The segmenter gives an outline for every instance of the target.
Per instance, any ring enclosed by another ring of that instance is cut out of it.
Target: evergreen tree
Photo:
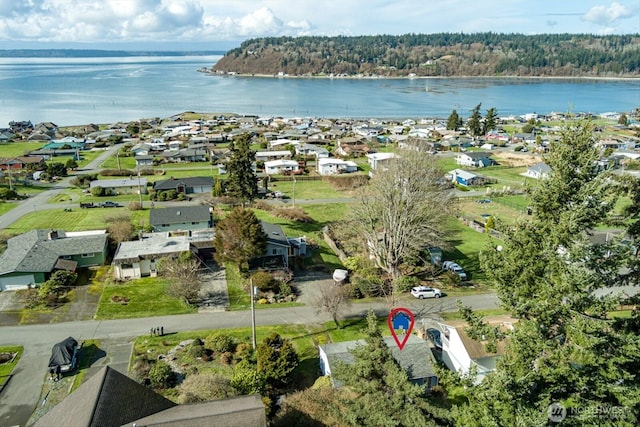
[[[424,387],[413,384],[409,381],[407,374],[394,359],[377,326],[375,314],[370,310],[367,319],[367,326],[364,339],[365,343],[350,351],[355,359],[352,364],[338,364],[334,373],[336,379],[343,383],[346,390],[341,395],[340,407],[344,408],[342,416],[345,423],[352,426],[447,426],[450,421],[446,411],[432,405],[426,397]]]
[[[298,366],[299,358],[291,342],[287,339],[283,338],[278,334],[274,332],[263,339],[256,349],[257,368],[258,373],[264,376],[266,382],[274,388],[279,389],[287,385],[290,381],[293,370]]]
[[[493,107],[489,109],[488,108],[483,125],[483,134],[485,134],[492,130],[496,128],[497,124],[497,111],[495,107]]]
[[[471,111],[471,115],[467,123],[467,127],[468,131],[472,136],[476,137],[482,135],[482,127],[480,110],[481,106],[481,102]]]
[[[631,248],[616,238],[604,244],[591,242],[589,235],[614,205],[621,192],[609,176],[598,172],[593,166],[598,154],[589,124],[580,122],[565,129],[560,141],[554,143],[545,161],[552,169],[550,178],[540,183],[529,196],[534,215],[504,231],[505,239],[500,251],[488,249],[480,260],[505,308],[519,320],[508,341],[506,352],[498,363],[497,370],[469,393],[469,404],[458,408],[456,412],[457,423],[464,426],[543,425],[548,422],[547,409],[554,403],[563,405],[569,414],[562,424],[572,426],[595,425],[634,426],[639,416],[640,383],[636,378],[640,363],[639,312],[634,312],[629,319],[613,319],[609,314],[624,298],[617,294],[599,298],[595,291],[627,283],[630,274],[638,274],[637,260]],[[618,408],[614,415],[603,418],[597,415],[602,408]]]
[[[457,109],[454,109],[448,118],[447,123],[447,129],[450,130],[456,130],[460,127],[462,126],[462,119],[458,114],[456,110]]]
[[[226,183],[226,194],[242,201],[243,207],[252,202],[257,197],[258,191],[257,178],[252,166],[255,161],[255,152],[250,149],[250,144],[251,134],[245,133],[236,138],[231,147],[231,155],[226,165],[228,176]]]
[[[237,263],[241,271],[247,267],[247,263],[252,257],[265,255],[267,241],[267,237],[262,228],[261,222],[257,218],[252,210],[237,207],[223,219],[216,224],[216,231],[214,239],[215,257],[218,262],[222,264],[229,261]]]

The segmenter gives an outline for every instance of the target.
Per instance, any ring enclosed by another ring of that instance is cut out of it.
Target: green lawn
[[[8,212],[16,207],[16,203],[10,202],[0,201],[0,215],[2,215]]]
[[[11,225],[10,229],[13,234],[20,234],[35,229],[47,229],[51,228],[69,231],[83,231],[88,230],[103,229],[107,227],[106,219],[113,217],[128,216],[134,224],[138,225],[143,224],[148,224],[149,216],[149,210],[130,211],[126,208],[114,208],[104,209],[100,208],[88,209],[82,209],[78,208],[73,208],[71,212],[64,212],[63,208],[44,211],[35,211],[27,214]]]
[[[11,142],[7,143],[2,143],[2,157],[6,158],[10,158],[25,155],[32,151],[38,150],[43,147],[46,143],[38,142]]]
[[[292,181],[283,181],[273,182],[269,185],[269,189],[273,191],[279,191],[285,194],[289,199],[293,199],[295,191],[295,197],[296,201],[301,201],[305,199],[337,199],[349,197],[351,196],[347,192],[335,190],[328,182],[322,180],[308,181],[298,179],[295,183]]]
[[[106,283],[98,307],[95,318],[99,320],[171,315],[191,313],[198,311],[181,300],[168,296],[165,289],[169,286],[168,280],[160,278],[144,278],[123,283]],[[112,297],[123,297],[128,298],[127,304],[112,302]]]
[[[0,390],[7,380],[8,381],[13,370],[17,364],[23,352],[23,346],[0,346],[0,354],[5,353],[17,353],[13,359],[9,362],[0,364]]]

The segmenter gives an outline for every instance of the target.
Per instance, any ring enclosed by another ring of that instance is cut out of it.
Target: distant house
[[[156,181],[153,186],[153,191],[161,191],[174,190],[180,193],[190,194],[209,193],[212,191],[214,183],[213,177],[202,176],[202,177],[171,178],[166,180]]]
[[[36,168],[45,165],[44,156],[20,156],[12,158],[4,158],[0,159],[0,169],[5,170],[18,170],[30,167]]]
[[[23,289],[44,283],[55,270],[75,271],[79,267],[103,265],[107,256],[107,234],[105,230],[101,230],[81,232],[67,232],[59,230],[50,230],[36,229],[12,238],[7,241],[7,248],[0,258],[0,291]]]
[[[178,405],[152,390],[110,367],[106,365],[34,423],[34,427],[62,427],[73,426],[82,427],[105,426],[161,426],[166,427],[203,426],[267,427],[265,407],[259,395],[248,395],[198,403]]]
[[[485,178],[479,175],[475,174],[471,172],[460,169],[451,170],[447,175],[452,182],[465,186],[482,185],[485,183]]]
[[[97,188],[103,188],[106,195],[133,194],[147,194],[147,182],[146,178],[135,177],[137,178],[124,179],[102,180],[95,180],[90,182],[90,189]]]
[[[386,163],[397,157],[396,153],[372,153],[366,155],[369,164],[372,170],[376,170]]]
[[[185,148],[181,149],[172,149],[166,150],[162,152],[161,157],[164,161],[177,163],[182,162],[203,162],[207,160],[207,156],[208,152],[206,149],[198,148]]]
[[[365,155],[372,152],[372,151],[365,141],[364,139],[353,137],[346,137],[338,141],[334,154],[338,156],[345,157],[357,157]]]
[[[164,257],[177,257],[181,254],[189,252],[197,252],[196,248],[192,246],[188,236],[184,235],[171,236],[164,233],[152,233],[143,236],[142,240],[128,241],[121,242],[118,246],[112,262],[114,279],[123,280],[135,279],[143,277],[156,277],[158,273],[157,261]]]
[[[319,158],[317,162],[317,172],[321,175],[325,176],[343,173],[349,173],[358,171],[358,166],[355,162],[351,161],[346,161],[342,159],[334,158]]]
[[[291,160],[273,160],[264,162],[265,170],[266,175],[282,174],[288,172],[293,172],[299,170],[299,165],[297,161]]]
[[[325,148],[321,146],[310,144],[304,143],[306,144],[300,144],[296,146],[296,154],[306,156],[314,156],[317,158],[326,158],[330,156],[329,151]]]
[[[273,151],[260,151],[256,152],[255,157],[255,161],[266,161],[284,159],[291,159],[292,155],[291,151],[287,150],[275,150]]]
[[[135,155],[135,158],[136,166],[152,166],[153,164],[153,159],[154,159],[152,155]]]
[[[482,152],[466,152],[460,153],[456,156],[456,163],[461,166],[482,167],[490,166],[494,164],[494,160],[490,158],[490,153]]]
[[[546,164],[541,162],[528,167],[526,172],[524,174],[525,176],[536,179],[544,179],[548,178],[551,171],[551,167]]]
[[[428,343],[415,335],[410,335],[402,350],[399,349],[393,337],[384,337],[385,342],[389,348],[393,357],[407,374],[410,381],[415,384],[425,386],[429,390],[438,384],[435,368],[437,364]],[[361,345],[365,344],[364,340],[351,341],[319,345],[320,370],[324,376],[331,376],[332,385],[337,388],[342,386],[341,381],[332,374],[332,368],[337,362],[348,364],[354,363],[354,357],[350,351]]]
[[[151,209],[149,223],[156,232],[164,231],[187,230],[193,230],[211,228],[213,227],[213,219],[209,206],[197,205],[199,206],[185,206],[161,208]]]

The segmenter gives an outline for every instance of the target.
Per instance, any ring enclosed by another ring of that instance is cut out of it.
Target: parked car
[[[438,289],[424,286],[419,286],[411,289],[411,293],[414,297],[419,299],[430,298],[439,298],[442,296],[442,292]]]
[[[465,281],[467,280],[467,275],[463,268],[460,265],[453,261],[447,261],[443,262],[442,267],[445,270],[450,271],[457,275],[460,279],[460,280]]]
[[[120,204],[117,203],[112,201],[106,201],[102,203],[101,202],[101,207],[105,208],[114,207],[120,207]]]
[[[441,334],[440,330],[433,328],[428,328],[426,332],[429,339],[434,345],[436,349],[441,350],[442,350],[442,341]]]

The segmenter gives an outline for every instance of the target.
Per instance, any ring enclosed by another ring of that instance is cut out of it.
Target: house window
[[[162,224],[162,227],[169,227],[169,224]]]
[[[73,258],[69,255],[64,255],[63,254],[62,259],[69,260]]]
[[[277,255],[277,249],[272,249],[272,255]]]
[[[133,265],[131,264],[121,264],[121,269],[132,269],[133,267]]]
[[[85,253],[81,254],[81,257],[84,258],[89,258],[94,257],[95,254],[93,253]]]
[[[194,225],[197,225],[199,223],[195,221],[190,224]]]

